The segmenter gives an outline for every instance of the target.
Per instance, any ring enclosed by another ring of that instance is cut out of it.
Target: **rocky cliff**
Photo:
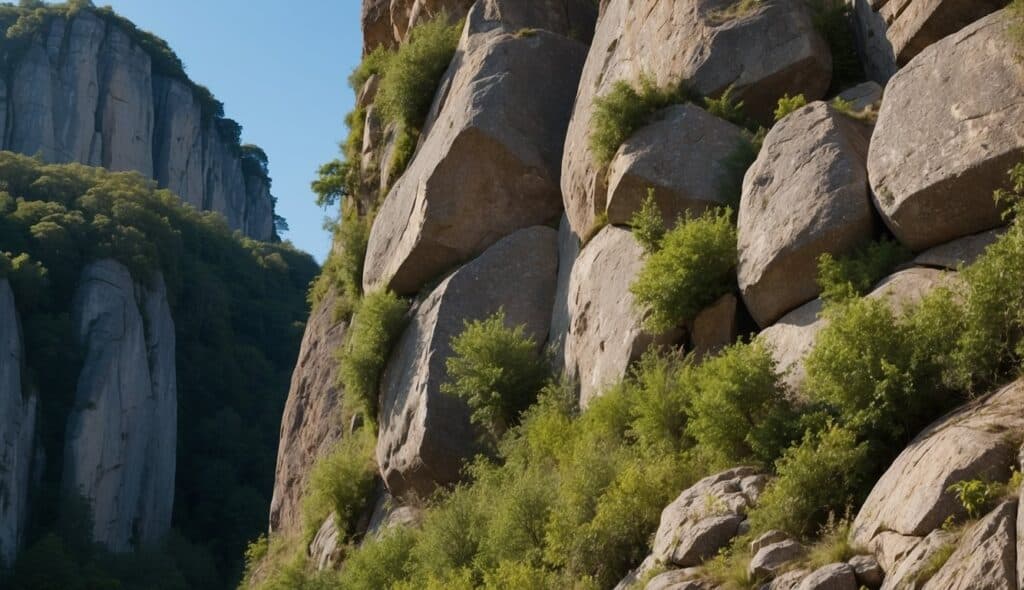
[[[165,65],[166,55],[154,55],[155,50],[170,51],[165,46],[143,47],[136,29],[127,22],[106,17],[111,13],[87,9],[74,12],[48,14],[34,31],[20,31],[17,38],[5,41],[5,66],[0,87],[0,148],[41,157],[48,162],[76,162],[117,171],[133,170],[150,177],[198,209],[215,211],[224,215],[230,227],[258,240],[271,240],[275,235],[273,204],[267,174],[255,175],[244,172],[248,155],[239,145],[237,124],[223,117],[222,108],[206,91]]]

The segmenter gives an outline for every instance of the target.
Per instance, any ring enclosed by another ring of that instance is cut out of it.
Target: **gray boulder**
[[[872,81],[868,81],[847,89],[840,93],[837,97],[850,103],[851,108],[856,112],[864,112],[870,110],[877,110],[881,103],[884,91],[883,87],[876,82]]]
[[[571,280],[575,261],[580,251],[580,243],[578,239],[572,232],[567,217],[563,214],[559,227],[558,238],[558,274],[556,291],[548,339],[548,346],[553,362],[553,368],[556,374],[565,372],[566,366],[565,352],[566,342],[570,330],[571,318],[569,304],[569,296]]]
[[[936,529],[925,537],[907,536],[892,532],[883,532],[876,536],[870,546],[886,573],[881,590],[901,590],[916,581],[921,571],[933,558],[938,553],[945,550],[956,541],[955,535],[942,529]]]
[[[758,579],[771,578],[786,565],[804,556],[806,552],[806,548],[794,540],[785,540],[761,548],[755,553],[748,566],[748,573],[751,578]]]
[[[853,569],[857,582],[861,585],[870,589],[878,589],[882,584],[885,577],[885,573],[875,557],[871,555],[856,555],[847,562]]]
[[[923,590],[1011,590],[1017,588],[1016,556],[1018,543],[1016,534],[1017,500],[1013,499],[1002,503],[986,516],[969,527],[953,553],[939,571],[924,585]]]
[[[694,358],[700,360],[715,355],[724,348],[730,345],[736,340],[738,333],[738,304],[737,297],[731,292],[719,298],[715,303],[701,311],[696,317],[690,330],[690,337]]]
[[[1024,85],[1019,84],[1024,68],[1013,51],[1006,50],[1011,17],[1002,10],[927,48],[889,82],[872,139],[868,159],[869,176],[878,207],[886,223],[899,240],[916,251],[1001,225],[1000,209],[992,199],[993,191],[1006,184],[1006,171],[1024,157],[1024,133],[1017,123],[1024,117]]]
[[[451,339],[463,332],[465,321],[482,320],[503,308],[508,326],[524,325],[540,350],[548,331],[557,273],[557,234],[548,227],[532,227],[517,232],[499,241],[478,257],[443,280],[415,309],[411,322],[396,345],[382,376],[379,418],[380,424],[376,455],[381,474],[391,494],[401,498],[408,492],[414,492],[424,499],[438,486],[459,481],[463,460],[471,458],[477,449],[475,429],[471,425],[469,408],[462,400],[442,393],[441,386],[447,379],[446,360],[451,354]]]
[[[765,532],[760,535],[750,543],[749,547],[752,554],[756,554],[761,548],[790,539],[791,537],[783,531],[773,529]]]
[[[845,563],[834,563],[817,569],[803,579],[797,590],[857,590],[858,586],[854,570],[851,566]]]
[[[671,570],[658,575],[651,579],[644,588],[644,590],[709,590],[713,585],[703,580],[695,579],[695,572],[691,569]]]
[[[746,306],[757,323],[766,327],[788,312],[815,298],[820,292],[817,282],[817,260],[823,253],[843,255],[870,240],[874,233],[874,213],[869,194],[866,166],[869,129],[859,122],[838,112],[824,102],[814,102],[790,114],[772,128],[757,159],[745,177],[738,219],[738,281]]]
[[[985,251],[1003,232],[997,229],[984,232],[957,239],[931,248],[918,255],[913,261],[914,265],[954,270],[959,270],[961,266],[968,266],[974,263]]]

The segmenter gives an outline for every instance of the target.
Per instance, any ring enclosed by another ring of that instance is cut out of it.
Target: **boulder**
[[[802,581],[810,574],[810,571],[803,569],[796,569],[780,574],[769,583],[762,586],[760,590],[798,590]]]
[[[754,501],[743,492],[743,482],[760,490],[767,482],[767,477],[748,467],[740,467],[704,478],[686,490],[662,512],[660,524],[655,536],[651,555],[658,561],[681,567],[697,566],[707,559],[714,556],[735,537],[747,509]]]
[[[270,508],[269,529],[272,533],[292,533],[302,531],[301,504],[313,466],[319,458],[327,454],[342,437],[345,430],[340,414],[344,394],[339,385],[339,365],[335,353],[344,343],[348,325],[347,321],[339,321],[335,316],[338,294],[331,288],[313,310],[306,326],[282,417],[273,495]]]
[[[769,125],[779,96],[803,94],[812,101],[823,96],[829,85],[832,64],[826,43],[815,30],[809,10],[803,0],[770,0],[735,18],[721,18],[722,10],[735,4],[729,0],[678,0],[670,3],[657,0],[609,0],[603,8],[590,49],[566,139],[561,178],[562,193],[573,230],[579,237],[587,234],[598,214],[606,209],[606,172],[595,163],[588,147],[595,98],[607,94],[618,81],[636,83],[646,74],[662,87],[686,81],[695,93],[717,97],[732,85],[735,98],[744,101],[748,114]]]
[[[853,570],[856,578],[857,583],[870,589],[878,589],[882,584],[885,577],[885,573],[874,556],[870,555],[858,555],[853,557],[847,562]]]
[[[526,333],[536,341],[539,352],[547,334],[555,288],[557,269],[557,234],[548,227],[531,227],[517,232],[499,241],[478,257],[443,280],[415,309],[411,322],[395,346],[382,376],[379,418],[380,424],[376,455],[381,474],[391,494],[400,498],[410,491],[425,499],[439,485],[453,483],[460,478],[463,460],[471,458],[477,449],[475,429],[471,426],[469,409],[463,400],[441,393],[441,386],[447,379],[446,360],[451,354],[451,339],[462,332],[466,321],[483,320],[503,308],[508,326],[524,325]]]
[[[93,511],[93,540],[116,552],[160,540],[169,530],[174,491],[176,430],[175,333],[162,279],[149,286],[136,285],[125,266],[112,260],[102,260],[85,267],[75,298],[73,318],[76,336],[85,356],[66,430],[62,487],[70,493],[81,496]]]
[[[565,365],[565,347],[570,328],[571,318],[569,307],[569,294],[571,279],[575,261],[580,251],[580,242],[571,229],[567,217],[563,214],[559,227],[558,240],[558,271],[557,284],[548,339],[548,346],[553,363],[553,368],[556,374],[563,373],[567,367]]]
[[[880,590],[901,590],[917,579],[919,573],[939,551],[943,551],[957,540],[955,535],[942,529],[937,529],[924,538],[900,535],[892,532],[884,532],[875,537],[871,546],[886,574]]]
[[[481,0],[479,9],[470,10],[468,21],[468,29],[470,33],[486,30],[500,24],[508,32],[524,34],[531,34],[535,29],[544,30],[559,34],[587,44],[592,38],[596,22],[598,9],[594,0],[533,0],[526,2],[519,0]]]
[[[883,98],[884,89],[881,85],[873,81],[867,81],[845,90],[838,95],[839,98],[850,103],[852,109],[857,112],[863,112],[869,110],[876,110],[880,105]]]
[[[343,559],[344,539],[337,527],[336,515],[331,512],[326,518],[308,547],[308,555],[318,571],[333,569]]]
[[[974,263],[985,251],[1002,234],[1002,230],[991,230],[972,235],[930,248],[919,255],[913,261],[914,265],[954,270],[959,270],[961,266],[968,266]]]
[[[854,9],[858,46],[868,74],[883,85],[900,67],[905,65],[930,45],[956,32],[1006,4],[1000,0],[973,0],[966,2],[955,0],[849,0]]]
[[[21,330],[13,292],[7,279],[0,279],[0,569],[13,563],[23,539],[28,518],[33,459],[35,450],[38,398],[28,393],[27,385],[22,382],[24,355]]]
[[[752,554],[756,554],[761,548],[790,539],[791,537],[783,531],[773,529],[761,534],[757,538],[750,542],[749,548]]]
[[[734,342],[738,334],[738,302],[735,294],[729,293],[719,298],[715,303],[701,311],[694,320],[690,336],[693,354],[696,359],[700,360],[714,355]]]
[[[980,521],[969,526],[956,549],[939,571],[924,585],[923,590],[1012,590],[1017,588],[1016,556],[1017,552],[1016,524],[1018,507],[1017,500],[1013,499],[1002,503]]]
[[[608,172],[607,219],[612,224],[628,224],[634,212],[638,210],[651,188],[667,227],[671,227],[677,219],[689,213],[697,215],[712,207],[729,205],[730,194],[721,186],[729,180],[729,158],[748,141],[739,127],[719,118],[692,104],[670,106],[661,112],[655,121],[639,130],[623,143],[611,164]]]
[[[585,408],[608,385],[623,379],[631,363],[639,358],[650,345],[671,343],[675,335],[653,336],[642,329],[643,315],[636,307],[630,286],[643,265],[643,250],[628,230],[607,225],[581,251],[572,269],[568,294],[569,330],[565,340],[564,365],[566,373],[578,377],[580,392],[580,405]]]
[[[817,282],[817,261],[822,254],[844,255],[870,240],[874,234],[874,213],[869,194],[866,167],[869,129],[860,122],[840,113],[824,102],[814,102],[792,113],[774,126],[767,136],[758,158],[746,174],[738,218],[738,281],[747,308],[759,326],[769,326],[786,313],[815,298],[821,292]]]
[[[1017,448],[1013,441],[1024,439],[1024,382],[1017,381],[942,418],[925,429],[898,457],[877,483],[864,503],[852,526],[851,538],[854,543],[869,546],[876,535],[887,531],[904,535],[922,537],[939,528],[948,517],[964,518],[966,512],[948,488],[956,482],[978,478],[993,481],[1007,481],[1016,458]]]
[[[712,586],[707,582],[699,579],[695,579],[695,572],[693,568],[673,570],[665,572],[654,577],[644,586],[644,590],[707,590]]]
[[[804,556],[806,549],[796,541],[790,540],[785,540],[761,548],[755,553],[748,566],[748,573],[751,578],[758,579],[763,579],[772,577],[786,565],[795,560]]]
[[[586,49],[582,44],[543,30],[524,37],[497,29],[463,37],[459,52],[442,83],[422,142],[408,169],[391,189],[375,219],[368,243],[363,282],[366,291],[389,288],[401,294],[415,294],[423,285],[485,250],[488,246],[519,229],[553,220],[560,211],[558,172],[564,135]],[[547,81],[539,88],[536,81]]]
[[[362,0],[361,15],[361,27],[363,39],[363,55],[368,54],[379,46],[390,47],[395,46],[395,40],[391,25],[390,12],[391,0]]]
[[[1006,184],[1006,171],[1024,157],[1024,131],[1018,123],[1024,116],[1024,65],[1008,47],[1011,18],[1002,10],[927,48],[895,76],[888,85],[871,142],[868,158],[868,171],[877,206],[890,229],[899,240],[916,251],[1001,225],[1000,209],[992,199],[993,191]]]
[[[803,579],[797,590],[859,590],[854,570],[851,566],[845,563],[834,563],[817,569]]]

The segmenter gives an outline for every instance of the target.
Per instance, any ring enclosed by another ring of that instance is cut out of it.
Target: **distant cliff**
[[[0,87],[0,149],[41,156],[46,162],[61,163],[77,162],[116,171],[133,170],[150,177],[198,209],[223,213],[230,227],[259,240],[275,239],[274,206],[264,153],[259,148],[239,145],[239,124],[223,117],[223,107],[206,89],[188,80],[178,59],[162,40],[139,30],[110,10],[67,4],[34,9],[0,7],[0,25],[6,32],[0,44],[3,61]]]

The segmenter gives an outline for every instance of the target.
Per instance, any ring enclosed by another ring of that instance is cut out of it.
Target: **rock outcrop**
[[[244,156],[231,132],[235,122],[216,117],[188,81],[163,75],[151,55],[122,28],[89,10],[80,10],[73,18],[51,17],[9,67],[2,90],[0,148],[30,155],[40,155],[45,161],[57,163],[75,162],[120,171],[136,171],[153,179],[199,209],[216,211],[226,216],[229,226],[259,240],[274,239],[274,201],[269,192],[269,179],[264,175],[258,180],[243,173]]]
[[[1002,224],[999,206],[992,200],[993,191],[1005,185],[1006,171],[1024,157],[1024,129],[1019,123],[1024,117],[1024,65],[1009,48],[1012,18],[1006,10],[985,18],[924,50],[888,83],[869,151],[868,170],[877,205],[888,227],[901,242],[917,251]]]
[[[866,166],[869,129],[860,122],[840,113],[824,102],[814,102],[790,114],[772,128],[757,159],[746,175],[738,218],[738,281],[747,308],[758,324],[768,326],[786,313],[815,298],[821,292],[817,282],[817,261],[822,254],[845,255],[874,236],[874,213],[869,193]]]
[[[298,532],[302,529],[301,502],[312,469],[317,459],[326,454],[345,432],[346,425],[342,423],[341,408],[343,394],[338,385],[339,366],[335,352],[343,345],[348,324],[335,318],[336,293],[331,288],[315,309],[307,323],[282,419],[273,497],[271,502],[269,527],[271,532]]]
[[[922,590],[1009,590],[1017,588],[1017,553],[1018,541],[1016,533],[1016,525],[1018,508],[1017,499],[1002,503],[977,523],[972,524],[958,544],[957,548],[945,563],[924,586]]]
[[[748,114],[769,124],[779,96],[803,94],[810,100],[821,98],[829,86],[832,64],[828,47],[815,30],[807,4],[799,0],[776,0],[762,2],[744,14],[728,16],[725,10],[736,3],[726,0],[679,0],[674,2],[610,0],[603,8],[585,66],[565,145],[561,182],[563,199],[573,230],[579,236],[585,235],[607,203],[606,172],[595,163],[588,145],[595,98],[605,95],[620,80],[635,84],[643,76],[651,76],[661,87],[686,82],[689,88],[700,95],[717,97],[731,86],[735,97],[744,101]]]
[[[476,448],[477,433],[470,423],[470,410],[464,401],[441,392],[441,386],[447,379],[446,359],[451,355],[451,339],[463,331],[464,322],[483,319],[503,309],[508,326],[525,325],[526,333],[536,341],[539,353],[547,335],[557,275],[557,234],[552,228],[532,227],[517,232],[501,240],[441,282],[415,310],[410,324],[396,345],[382,377],[379,418],[380,428],[376,454],[382,476],[391,494],[400,498],[412,491],[424,499],[439,485],[455,482],[460,478],[463,461],[472,457]]]
[[[22,541],[28,514],[33,457],[35,453],[37,409],[37,398],[26,391],[26,385],[22,381],[24,354],[21,330],[13,293],[7,279],[0,279],[0,569],[12,563]]]
[[[414,294],[426,283],[480,253],[501,238],[517,230],[556,219],[561,207],[558,186],[558,167],[577,80],[585,55],[585,46],[566,37],[540,29],[522,36],[481,14],[484,5],[478,4],[470,15],[458,53],[442,83],[419,149],[408,169],[396,183],[381,206],[370,235],[363,277],[364,289],[369,291],[387,287],[401,294]]]
[[[163,282],[158,276],[150,287],[135,284],[126,268],[113,260],[102,260],[85,267],[75,298],[74,320],[77,337],[86,355],[78,381],[74,407],[68,419],[65,441],[63,484],[67,493],[80,495],[93,511],[93,539],[113,551],[123,551],[161,539],[169,531],[174,492],[177,408],[174,328]]]

